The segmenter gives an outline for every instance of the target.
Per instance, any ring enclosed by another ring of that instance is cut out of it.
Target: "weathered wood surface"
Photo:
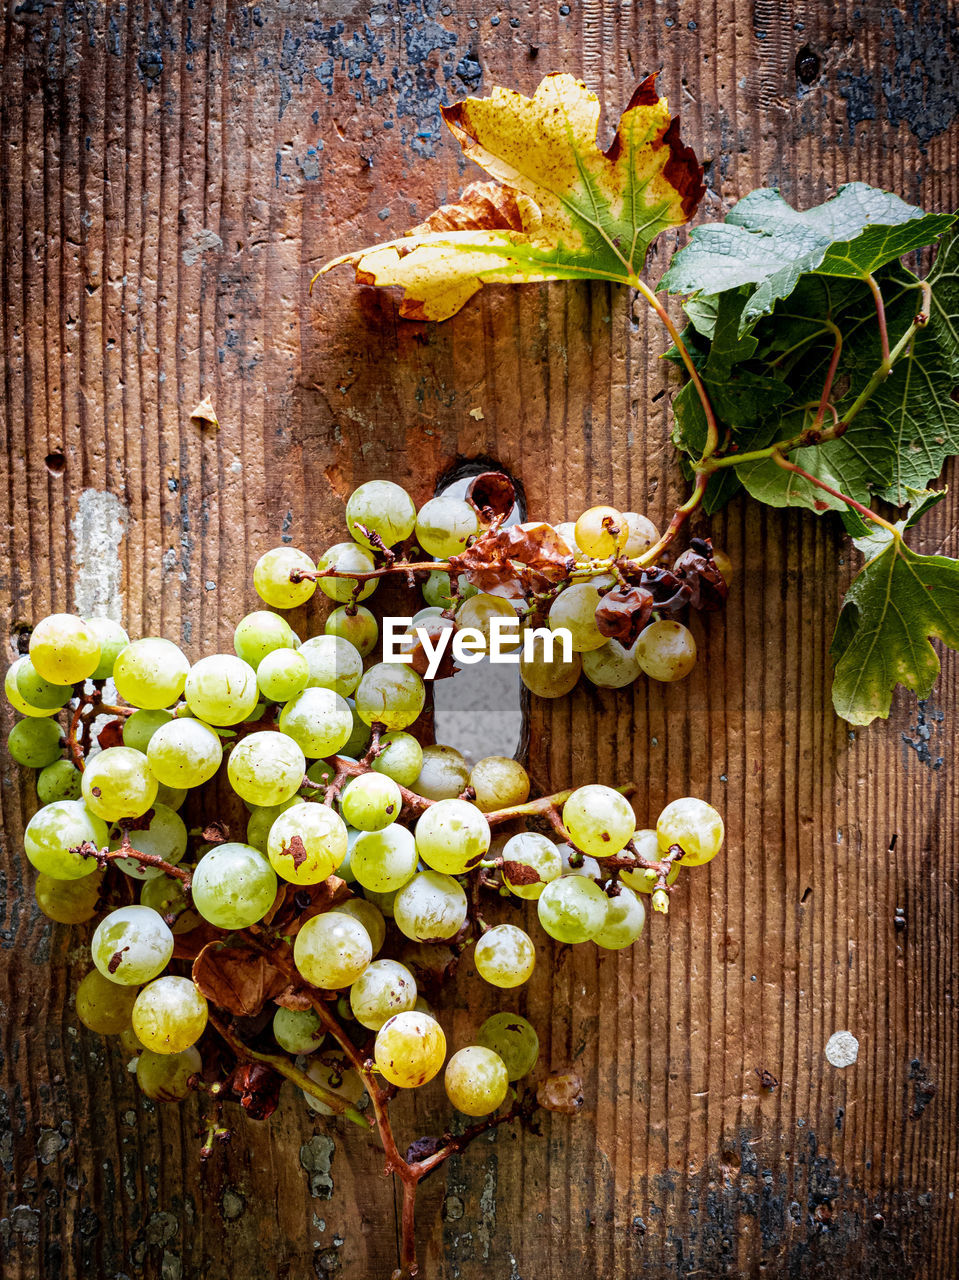
[[[308,298],[309,276],[328,255],[400,231],[457,191],[468,174],[439,120],[438,104],[498,82],[530,90],[549,69],[581,72],[617,113],[639,75],[654,69],[709,168],[708,217],[763,182],[808,205],[851,177],[882,184],[937,211],[959,206],[955,32],[945,0],[822,5],[806,0],[440,4],[433,0],[162,4],[8,2],[4,22],[0,141],[2,252],[4,631],[12,655],[19,629],[53,608],[118,606],[133,633],[179,635],[191,655],[229,644],[232,625],[253,604],[250,567],[283,534],[312,552],[339,536],[343,496],[356,480],[391,474],[427,497],[435,475],[460,455],[492,454],[523,479],[533,511],[561,518],[598,499],[665,517],[681,488],[669,446],[663,334],[620,290],[562,285],[488,292],[443,328],[398,322],[391,297],[357,291],[343,274]],[[579,1119],[546,1118],[542,1134],[483,1141],[424,1187],[420,1243],[428,1277],[464,1277],[955,1276],[959,1227],[959,1078],[954,961],[957,927],[956,659],[925,708],[898,697],[890,723],[852,734],[828,711],[828,640],[843,577],[832,524],[736,503],[713,529],[742,570],[724,618],[709,621],[696,674],[678,687],[589,694],[533,710],[531,766],[540,782],[635,778],[642,817],[690,789],[722,807],[730,830],[726,855],[685,882],[672,914],[624,956],[548,950],[519,1004],[539,1021],[546,1060],[579,1065],[589,1102]],[[78,1026],[69,997],[83,962],[83,938],[38,916],[18,852],[31,786],[4,757],[2,798],[7,878],[1,985],[4,1086],[2,1273],[11,1280],[135,1277],[192,1280],[388,1276],[397,1250],[393,1194],[361,1138],[313,1122],[291,1096],[268,1126],[238,1120],[233,1144],[200,1169],[197,1107],[158,1109],[138,1097],[116,1052]],[[445,1018],[455,1045],[493,1002],[474,975],[462,974]],[[440,1127],[447,1112],[437,1086],[398,1109],[408,1136]],[[925,525],[924,548],[958,552],[956,485]],[[861,1042],[858,1064],[839,1072],[823,1058],[827,1037],[847,1027]],[[198,430],[187,413],[202,394],[213,395],[221,429]],[[798,83],[794,64],[805,45],[811,84]],[[755,1069],[771,1070],[781,1087],[764,1093]]]

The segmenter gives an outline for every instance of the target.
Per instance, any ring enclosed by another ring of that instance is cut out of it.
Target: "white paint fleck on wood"
[[[859,1043],[856,1037],[846,1029],[834,1033],[829,1039],[825,1048],[825,1056],[830,1064],[838,1068],[845,1068],[855,1063],[858,1057]]]
[[[123,622],[121,543],[127,527],[128,510],[113,493],[88,488],[80,494],[77,512],[71,525],[74,540],[75,564],[74,609],[82,616],[104,616]]]

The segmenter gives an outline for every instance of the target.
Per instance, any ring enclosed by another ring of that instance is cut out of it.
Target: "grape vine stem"
[[[445,1133],[435,1149],[420,1159],[412,1160],[402,1154],[396,1142],[389,1113],[390,1091],[383,1087],[375,1073],[373,1062],[355,1045],[331,1010],[322,993],[304,980],[293,963],[289,946],[284,941],[268,946],[255,930],[250,930],[251,943],[264,955],[308,998],[322,1026],[336,1040],[353,1067],[363,1080],[370,1100],[385,1158],[385,1172],[399,1177],[403,1186],[403,1195],[400,1270],[394,1275],[399,1280],[416,1277],[419,1271],[415,1249],[415,1202],[418,1183],[451,1156],[458,1153],[483,1132],[527,1115],[528,1108],[517,1100],[509,1110],[488,1117],[457,1135]],[[290,1064],[276,1065],[284,1060],[250,1050],[211,1017],[215,1027],[235,1051],[273,1067],[303,1088],[308,1087],[290,1074]],[[337,1104],[335,1109],[351,1118],[340,1097],[335,1095]],[[313,1093],[319,1097],[315,1083],[304,1076]],[[364,1127],[371,1127],[362,1116]],[[324,1095],[322,1100],[333,1106]]]

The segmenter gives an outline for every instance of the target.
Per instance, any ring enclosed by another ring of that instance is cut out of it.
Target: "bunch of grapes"
[[[354,492],[345,513],[353,540],[331,547],[316,565],[291,546],[269,551],[256,564],[253,584],[266,605],[238,622],[234,651],[190,661],[176,643],[155,636],[134,640],[113,620],[56,613],[36,624],[26,653],[6,671],[6,697],[22,716],[8,737],[10,755],[37,774],[38,809],[25,829],[24,852],[37,871],[36,902],[53,921],[92,924],[91,969],[76,990],[77,1016],[95,1032],[118,1036],[148,1097],[178,1101],[197,1088],[221,1102],[235,1095],[253,1114],[268,1115],[283,1078],[294,1081],[314,1109],[367,1124],[361,1105],[369,1093],[382,1131],[391,1091],[423,1086],[441,1071],[451,1105],[483,1124],[520,1114],[516,1086],[537,1065],[538,1037],[532,1024],[511,1009],[493,1015],[450,1058],[438,1010],[437,952],[444,977],[467,957],[490,986],[512,991],[528,981],[535,965],[534,923],[557,942],[618,950],[632,945],[644,930],[646,900],[663,912],[681,868],[710,862],[723,844],[723,819],[706,803],[690,796],[669,803],[651,829],[639,829],[625,791],[594,784],[530,800],[530,776],[517,760],[492,755],[471,766],[455,748],[430,742],[423,716],[428,687],[413,665],[375,661],[378,622],[360,602],[375,588],[379,568],[401,564],[390,548],[414,535],[426,552],[449,557],[479,534],[478,512],[466,501],[435,499],[418,512],[400,487],[377,481]],[[247,811],[240,830],[228,807],[211,823],[209,790],[192,809],[204,812],[204,828],[190,830],[180,811],[221,772]],[[261,1007],[236,1007],[209,974],[248,964],[261,965]],[[305,603],[317,585],[336,603],[320,635],[302,641],[280,612]],[[443,622],[514,604],[495,594],[462,592],[428,607]],[[389,1167],[414,1183],[442,1157],[434,1149],[423,1164],[395,1155]],[[430,569],[425,592],[449,591],[447,571]],[[509,918],[490,925],[483,916],[489,902]],[[575,583],[558,594],[549,612],[580,589]]]
[[[332,545],[314,565],[308,554],[286,546],[263,555],[254,574],[258,592],[273,608],[291,608],[308,601],[317,586],[339,606],[327,625],[330,632],[352,642],[364,655],[376,647],[379,637],[376,617],[362,602],[370,597],[383,577],[402,575],[419,584],[424,606],[413,616],[408,648],[414,650],[416,628],[472,628],[488,642],[495,619],[518,619],[520,631],[543,625],[570,633],[571,657],[537,642],[524,651],[519,670],[523,683],[537,696],[554,699],[570,692],[582,675],[595,686],[619,689],[641,677],[671,683],[690,675],[697,658],[696,639],[687,624],[689,610],[713,611],[723,606],[733,571],[727,555],[699,537],[668,567],[665,556],[683,521],[675,519],[662,537],[647,516],[606,506],[591,507],[574,522],[508,522],[517,509],[512,481],[500,472],[476,476],[465,497],[439,495],[417,510],[409,494],[395,482],[371,481],[354,490],[346,506],[346,522],[352,539]]]

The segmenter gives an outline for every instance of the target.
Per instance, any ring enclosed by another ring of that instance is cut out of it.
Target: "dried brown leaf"
[[[567,578],[574,565],[572,551],[553,527],[545,523],[527,523],[485,533],[463,552],[450,558],[451,574],[463,573],[469,582],[481,590],[510,599],[524,599],[527,595],[545,591]]]
[[[650,619],[654,604],[652,592],[641,586],[624,587],[618,586],[602,597],[595,611],[596,625],[601,634],[618,641],[627,648],[633,645]]]
[[[266,1002],[273,999],[288,987],[289,979],[262,953],[246,948],[227,946],[215,942],[205,946],[194,962],[192,970],[193,980],[199,990],[212,1004],[237,1016],[250,1017],[260,1012]]]

